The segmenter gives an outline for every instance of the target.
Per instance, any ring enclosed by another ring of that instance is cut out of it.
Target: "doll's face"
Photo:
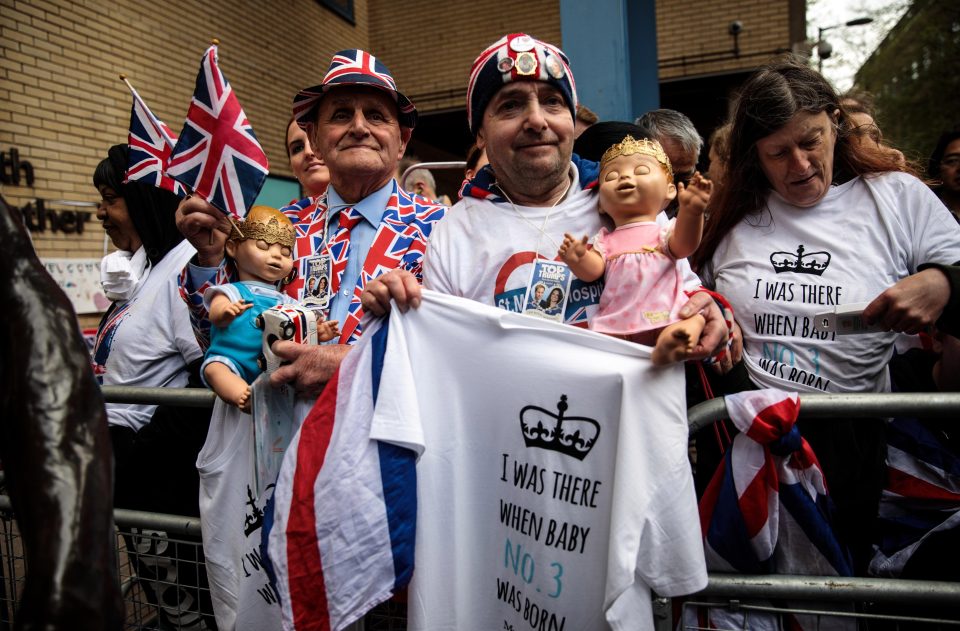
[[[239,242],[227,241],[227,254],[234,259],[238,272],[239,279],[243,281],[253,280],[269,283],[275,283],[288,275],[293,267],[292,252],[290,248],[279,243],[269,244],[263,240],[247,239]]]
[[[617,226],[637,221],[653,221],[658,213],[676,196],[676,188],[661,165],[654,157],[641,154],[615,157],[603,167],[600,177],[600,210],[609,215]]]

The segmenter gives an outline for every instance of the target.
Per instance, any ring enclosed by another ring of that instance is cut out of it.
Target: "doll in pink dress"
[[[602,157],[599,186],[600,212],[609,216],[615,225],[613,232],[602,228],[589,249],[587,236],[578,239],[567,233],[558,253],[581,281],[591,282],[604,275],[604,286],[597,312],[588,325],[592,330],[653,346],[652,361],[656,366],[684,360],[696,345],[704,326],[704,318],[700,313],[684,320],[678,317],[678,312],[688,299],[684,292],[678,259],[691,255],[701,240],[704,211],[712,189],[712,183],[696,173],[687,187],[674,185],[671,165],[660,144],[654,140],[627,138],[608,149]],[[658,225],[656,218],[663,208],[679,194],[678,216],[666,226]]]

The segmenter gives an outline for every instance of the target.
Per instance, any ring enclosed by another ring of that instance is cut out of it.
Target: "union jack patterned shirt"
[[[340,323],[341,334],[339,344],[354,344],[363,332],[360,324],[363,314],[360,297],[369,281],[393,269],[404,269],[414,274],[418,281],[422,281],[422,262],[427,243],[434,226],[446,213],[447,207],[402,190],[394,179],[392,183],[392,191],[370,248],[364,255],[362,270],[354,288],[345,321]],[[325,194],[314,198],[306,198],[280,209],[291,219],[297,231],[293,255],[296,268],[298,259],[312,256],[326,249],[325,234],[328,241],[333,236],[325,231],[327,216],[327,198]],[[232,282],[236,278],[232,264],[223,264],[212,278],[198,287],[193,286],[186,267],[180,275],[180,290],[191,311],[191,319],[201,347],[205,349],[209,343],[209,321],[203,303],[203,293],[208,286]],[[280,290],[296,299],[300,296],[304,282],[303,277],[299,276]],[[342,256],[346,255],[348,248],[344,248]]]

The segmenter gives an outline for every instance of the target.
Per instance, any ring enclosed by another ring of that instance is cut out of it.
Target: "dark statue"
[[[0,453],[15,515],[22,538],[28,572],[16,621],[16,629],[120,630],[123,618],[112,519],[112,458],[104,404],[71,303],[37,258],[19,212],[0,198],[0,264],[2,319],[0,340]]]

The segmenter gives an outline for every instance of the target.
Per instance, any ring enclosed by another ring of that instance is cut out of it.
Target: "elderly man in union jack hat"
[[[479,147],[485,149],[489,162],[461,191],[463,199],[451,209],[450,217],[436,228],[429,244],[423,270],[423,287],[469,298],[520,313],[535,295],[543,260],[549,261],[552,272],[565,266],[556,256],[566,233],[595,235],[605,223],[597,205],[598,165],[572,154],[577,93],[568,58],[559,48],[522,33],[508,34],[485,49],[473,63],[467,86],[467,119]],[[362,304],[377,315],[387,312],[392,297],[402,309],[419,304],[420,288],[417,278],[400,271],[385,275],[368,285]],[[703,358],[711,354],[727,335],[723,315],[709,294],[695,293],[681,311],[681,318],[703,311],[708,323],[693,355]],[[572,277],[561,310],[564,323],[585,327],[598,305],[602,282],[584,283]],[[686,289],[698,289],[699,281],[684,260]]]
[[[397,268],[419,279],[426,241],[447,208],[402,190],[393,177],[418,117],[413,104],[398,90],[387,68],[366,51],[353,49],[337,52],[320,84],[298,92],[292,107],[297,121],[307,131],[311,145],[330,170],[330,184],[323,195],[306,199],[281,209],[295,225],[294,271],[279,289],[340,324],[342,335],[331,343],[318,346],[278,340],[271,349],[285,363],[269,376],[272,385],[291,383],[300,396],[293,410],[288,399],[260,380],[253,383],[253,407],[258,419],[267,418],[271,428],[276,420],[304,414],[361,333],[361,293],[370,280]],[[259,555],[272,484],[254,491],[262,477],[270,482],[270,473],[259,466],[270,456],[251,462],[255,447],[253,426],[238,410],[215,408],[213,421],[197,464],[201,479],[201,520],[205,553],[210,560],[210,589],[218,624],[221,629],[281,629],[281,612],[276,598],[268,598],[271,588],[261,568],[249,560]],[[235,272],[222,256],[230,225],[221,212],[195,196],[182,202],[178,211],[178,227],[198,250],[198,259],[184,270],[180,286],[199,322],[207,318],[201,297],[208,286],[229,282]],[[322,286],[326,295],[317,295]]]
[[[340,320],[342,335],[336,343],[315,348],[283,341],[275,343],[273,351],[288,363],[270,375],[272,384],[291,383],[299,393],[316,396],[334,372],[351,344],[362,334],[360,323],[363,312],[360,297],[367,283],[389,270],[402,269],[419,279],[423,253],[434,225],[444,214],[446,207],[403,191],[393,177],[417,121],[417,108],[399,91],[387,67],[364,50],[354,49],[337,52],[320,84],[301,90],[293,100],[293,114],[330,170],[331,185],[323,195],[302,200],[283,209],[296,226],[295,275],[281,289],[296,299],[323,310],[329,319]],[[198,260],[183,275],[184,294],[193,299],[194,310],[201,322],[206,314],[197,298],[209,284],[225,281],[232,271],[223,264],[223,244],[229,231],[222,213],[194,197],[181,204],[177,225],[198,249]],[[311,296],[307,290],[309,282],[329,288],[327,296]]]

